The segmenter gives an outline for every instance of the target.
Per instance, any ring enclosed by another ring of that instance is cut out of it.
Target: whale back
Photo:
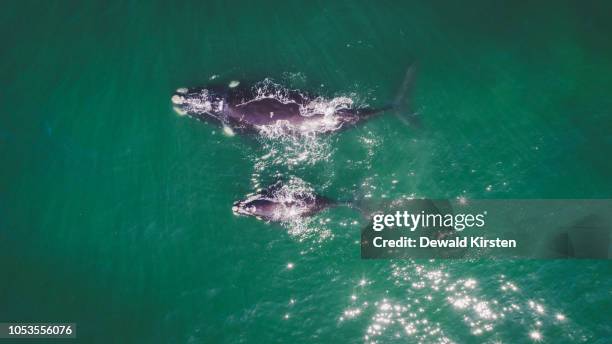
[[[230,110],[229,116],[235,118],[253,125],[270,125],[275,123],[280,120],[283,121],[287,121],[293,125],[302,123],[305,117],[300,114],[300,107],[297,103],[293,102],[284,103],[276,99],[270,98],[263,98],[261,99],[253,100],[236,106]]]

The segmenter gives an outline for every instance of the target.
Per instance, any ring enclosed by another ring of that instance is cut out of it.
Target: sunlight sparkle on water
[[[460,205],[464,205],[468,204],[468,199],[464,196],[461,196],[457,197],[457,199]]]
[[[359,308],[352,306],[344,309],[341,320],[347,320],[357,314],[367,317],[371,313],[371,321],[364,330],[364,338],[370,343],[383,343],[390,335],[397,338],[406,337],[415,342],[430,343],[452,343],[453,339],[446,336],[444,323],[427,320],[427,316],[440,310],[440,304],[434,300],[445,300],[457,317],[453,320],[463,323],[471,335],[484,337],[495,332],[499,327],[510,322],[526,325],[525,334],[534,342],[544,341],[544,330],[553,324],[546,321],[546,306],[538,300],[527,298],[517,283],[500,274],[495,280],[481,280],[473,278],[453,278],[449,272],[439,266],[430,269],[426,264],[408,263],[391,263],[389,276],[397,287],[406,286],[406,296],[393,300],[387,291],[384,296],[371,303],[374,307],[368,305],[367,301],[360,302]],[[552,312],[549,317],[557,325],[566,319],[565,314]],[[368,300],[368,295],[364,289],[364,294],[358,294],[360,300]],[[363,278],[357,284],[362,286],[372,283]],[[355,302],[354,293],[349,293],[351,303]],[[499,333],[494,340],[505,342]],[[492,295],[486,291],[495,291]]]
[[[542,332],[536,331],[534,330],[529,333],[530,338],[534,340],[535,341],[541,341],[543,337],[541,333]]]

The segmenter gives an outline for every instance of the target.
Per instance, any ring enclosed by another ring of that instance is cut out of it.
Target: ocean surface
[[[3,40],[0,68],[0,322],[77,322],[78,338],[67,343],[418,343],[610,343],[612,339],[612,263],[608,261],[545,260],[497,261],[361,260],[358,239],[364,220],[352,209],[334,208],[309,219],[281,225],[233,215],[231,203],[279,178],[298,182],[337,200],[391,200],[405,197],[463,199],[564,198],[612,198],[612,100],[609,89],[612,84],[612,3],[604,1],[484,1],[454,2],[279,1],[256,4],[250,1],[150,2],[5,1],[0,4],[0,30]],[[419,114],[421,127],[406,126],[398,114],[390,113],[336,135],[295,138],[281,136],[229,137],[218,127],[175,114],[169,99],[177,87],[206,85],[210,80],[251,82],[267,79],[279,87],[307,90],[330,99],[346,97],[358,104],[381,106],[393,101],[408,66],[417,70],[407,111]]]

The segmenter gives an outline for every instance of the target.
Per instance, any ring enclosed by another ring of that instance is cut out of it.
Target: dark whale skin
[[[290,198],[282,197],[277,191],[284,187],[283,181],[278,182],[259,192],[251,195],[244,200],[240,200],[234,203],[232,210],[236,215],[251,216],[269,222],[286,222],[312,216],[326,209],[337,205],[336,202],[315,193],[297,192],[292,194]]]
[[[270,126],[282,123],[290,127],[294,133],[314,132],[323,133],[335,132],[352,126],[390,108],[373,109],[365,108],[340,108],[335,111],[332,118],[326,118],[324,113],[313,112],[305,116],[301,110],[309,101],[310,97],[304,96],[302,92],[294,91],[287,92],[284,101],[270,97],[263,97],[257,98],[251,87],[243,86],[234,87],[215,85],[204,87],[188,88],[180,88],[171,96],[175,111],[180,114],[195,118],[202,121],[216,123],[240,133],[249,133],[258,132],[262,126]]]

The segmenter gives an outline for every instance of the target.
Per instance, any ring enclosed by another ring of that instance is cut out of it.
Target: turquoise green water
[[[78,342],[90,343],[385,342],[573,342],[610,343],[612,265],[606,261],[398,262],[360,260],[357,242],[362,223],[357,213],[337,207],[306,222],[284,227],[232,215],[231,204],[278,174],[302,179],[326,196],[342,199],[367,195],[374,200],[410,195],[429,198],[611,198],[612,101],[609,95],[612,76],[611,5],[605,2],[465,3],[439,1],[408,4],[363,2],[193,3],[150,2],[92,3],[10,1],[1,3],[0,26],[4,42],[0,58],[0,272],[0,321],[62,321],[78,323]],[[177,87],[204,85],[213,74],[224,80],[272,78],[287,85],[321,92],[329,96],[351,95],[376,106],[393,99],[407,65],[416,60],[418,73],[411,100],[422,121],[422,129],[407,128],[394,115],[383,116],[349,132],[314,140],[282,142],[223,136],[217,128],[173,114],[168,98]]]

